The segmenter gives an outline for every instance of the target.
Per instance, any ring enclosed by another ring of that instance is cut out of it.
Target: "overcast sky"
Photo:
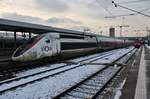
[[[47,25],[55,27],[68,28],[66,29],[82,30],[85,28],[89,28],[93,31],[97,32],[102,31],[103,35],[108,35],[108,31],[107,31],[109,27],[116,27],[117,35],[118,37],[119,35],[119,28],[118,26],[123,24],[125,25],[129,25],[129,27],[124,27],[123,30],[123,36],[133,36],[138,35],[138,36],[146,34],[145,29],[146,31],[146,27],[150,26],[150,17],[148,17],[138,14],[132,15],[134,16],[129,16],[113,18],[106,18],[104,17],[119,15],[126,15],[134,13],[136,13],[119,7],[116,8],[111,2],[111,0],[0,0],[0,17],[2,18],[11,19],[19,21],[29,22],[34,23]],[[139,11],[145,10],[142,13],[149,15],[150,15],[150,8],[150,0],[115,0],[115,2],[126,7]],[[134,2],[137,1],[139,2]]]

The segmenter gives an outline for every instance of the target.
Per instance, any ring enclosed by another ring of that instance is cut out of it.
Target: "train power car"
[[[46,57],[48,58],[60,55],[61,56],[65,57],[70,56],[79,55],[91,52],[112,49],[116,48],[125,47],[131,45],[131,42],[115,38],[111,38],[88,33],[79,34],[53,33],[46,33],[39,35],[32,38],[24,44],[17,48],[15,52],[13,53],[12,58],[13,61],[19,61],[21,62],[38,60]]]
[[[135,40],[133,44],[135,48],[140,48],[140,47],[142,44],[143,43],[139,40]]]

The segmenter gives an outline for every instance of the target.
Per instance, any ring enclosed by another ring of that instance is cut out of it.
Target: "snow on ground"
[[[121,84],[120,84],[119,88],[116,89],[116,93],[114,99],[120,99],[120,97],[122,94],[122,92],[121,91],[126,81],[126,80],[125,78]]]
[[[71,86],[85,78],[90,75],[103,68],[104,68],[104,66],[96,65],[86,65],[81,67],[80,67],[69,71],[56,76],[50,77],[47,79],[43,79],[42,81],[38,82],[38,81],[32,84],[29,84],[27,85],[5,93],[0,95],[0,99],[31,99],[38,99],[36,98],[48,99],[52,98],[52,97],[61,92],[65,89]]]
[[[121,49],[116,49],[114,50],[109,51],[105,52],[104,52],[97,54],[98,53],[91,55],[82,57],[74,59],[68,60],[69,61],[74,62],[78,62],[82,60],[83,60],[94,57],[99,56],[103,56],[107,54],[111,54],[112,52],[112,54],[120,50]],[[127,48],[122,48],[125,49]],[[129,46],[129,48],[130,48],[130,47]]]
[[[15,75],[16,77],[20,77],[33,74],[39,72],[40,72],[51,69],[59,67],[66,65],[65,63],[60,63],[58,64],[52,64],[45,66],[41,67],[28,70],[23,72],[17,73]]]
[[[146,44],[145,45],[146,47],[150,49],[150,46]]]
[[[6,89],[14,87],[25,83],[30,82],[34,80],[42,78],[47,76],[52,75],[65,70],[71,68],[79,66],[77,65],[69,65],[71,66],[66,66],[66,67],[55,70],[54,70],[47,72],[43,72],[45,73],[35,75],[31,77],[25,78],[20,80],[14,81],[10,83],[1,85],[0,87],[0,91]]]
[[[105,52],[93,54],[93,55],[86,56],[74,59],[68,60],[69,61],[74,62],[78,62],[88,59],[93,58],[99,56],[104,56],[104,55],[117,52],[117,50],[113,50],[111,51]]]
[[[75,62],[79,62],[79,61],[87,59],[92,58],[92,59],[86,61],[84,61],[88,63],[89,62],[93,60],[94,60],[94,58],[91,57],[96,57],[95,59],[97,59],[97,57],[96,56],[104,57],[103,56],[114,54],[114,56],[112,57],[113,56],[108,56],[107,58],[99,60],[96,62],[96,61],[93,63],[108,63],[113,62],[109,60],[115,59],[114,60],[118,57],[121,55],[119,54],[123,54],[133,49],[135,47],[131,46],[130,47],[119,49],[112,50],[110,51],[97,54],[91,55],[84,57],[82,57],[70,60],[68,61]],[[116,55],[113,53],[118,53],[117,55]],[[121,52],[119,53],[117,52]],[[118,54],[119,56],[117,56]]]
[[[133,47],[132,47],[128,49],[122,49],[117,51],[119,52],[116,53],[101,59],[98,59],[97,61],[91,62],[94,63],[110,63],[117,59],[119,58],[117,57],[120,57],[127,53],[133,49]]]
[[[133,50],[124,57],[122,58],[118,61],[116,62],[119,64],[125,64],[130,57],[138,50],[136,49]]]

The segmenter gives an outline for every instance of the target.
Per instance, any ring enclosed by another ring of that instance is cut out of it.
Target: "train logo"
[[[52,48],[48,46],[45,46],[40,49],[44,52],[47,52],[51,50],[52,50]]]

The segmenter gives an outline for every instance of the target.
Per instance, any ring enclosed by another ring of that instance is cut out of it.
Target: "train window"
[[[83,36],[75,35],[66,35],[62,34],[61,33],[60,38],[66,38],[79,39],[84,39],[84,37]]]
[[[25,51],[26,50],[31,47],[36,43],[43,37],[45,36],[43,35],[38,35],[40,36],[36,36],[30,39],[26,42],[23,44],[22,43],[21,49]]]
[[[47,38],[46,43],[50,43],[50,40],[48,39]]]

